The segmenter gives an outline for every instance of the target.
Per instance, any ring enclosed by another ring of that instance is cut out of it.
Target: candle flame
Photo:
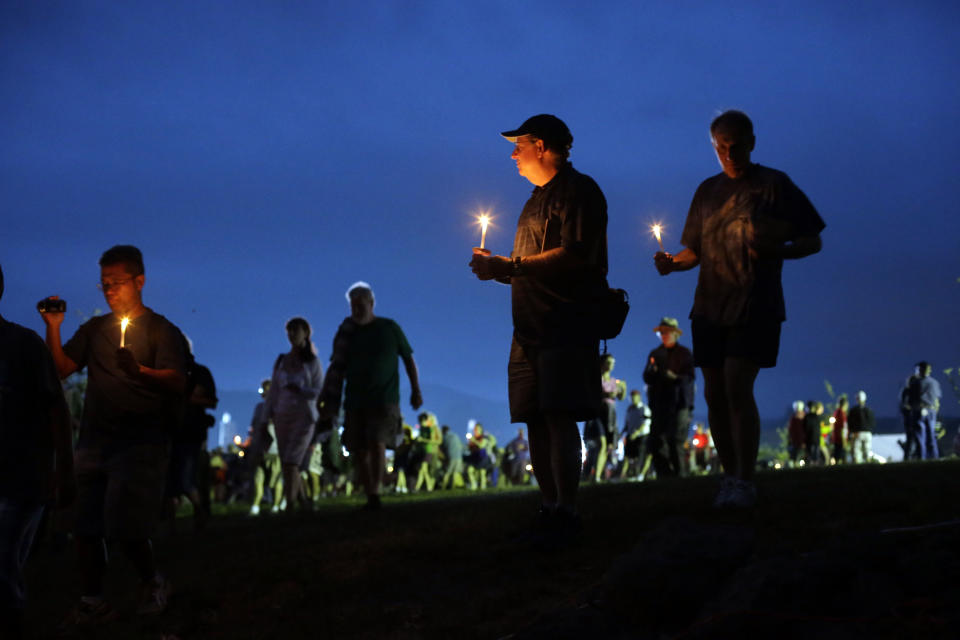
[[[486,231],[488,224],[489,226],[490,219],[487,214],[483,214],[477,217],[482,229],[482,231]]]
[[[661,240],[661,225],[657,224],[653,225],[652,226],[652,231],[655,237],[658,242]]]
[[[121,319],[121,331],[124,333],[129,323],[129,317],[125,317]]]

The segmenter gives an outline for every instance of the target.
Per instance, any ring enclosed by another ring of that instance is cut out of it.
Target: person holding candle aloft
[[[542,114],[530,118],[517,129],[500,134],[515,145],[511,155],[520,174],[536,187],[520,214],[511,257],[475,251],[469,266],[480,280],[497,280],[510,285],[514,331],[508,366],[511,421],[527,424],[532,464],[543,501],[533,530],[534,541],[550,546],[563,546],[574,539],[581,527],[575,506],[581,468],[581,439],[576,422],[596,418],[602,402],[598,334],[591,313],[595,302],[607,289],[606,200],[593,179],[575,170],[568,160],[573,138],[564,122],[552,115]]]
[[[100,259],[100,288],[112,313],[95,317],[83,324],[64,346],[59,335],[64,313],[41,313],[46,327],[46,341],[61,379],[86,367],[88,378],[80,436],[75,457],[78,491],[75,531],[81,582],[81,600],[64,621],[67,626],[87,626],[105,623],[117,616],[103,596],[102,582],[107,560],[105,541],[118,542],[143,580],[137,613],[147,616],[165,611],[171,585],[157,570],[150,537],[161,510],[170,445],[170,431],[180,419],[186,378],[186,357],[179,328],[143,304],[142,295],[145,279],[142,254],[135,246],[118,245],[105,252]],[[125,334],[125,348],[120,348],[120,318],[130,318]]]
[[[782,172],[750,162],[755,140],[752,123],[746,113],[730,110],[713,119],[710,128],[711,142],[723,172],[704,181],[695,192],[680,242],[686,247],[675,255],[660,250],[653,258],[660,275],[700,268],[691,317],[694,363],[703,371],[710,426],[725,475],[713,505],[720,507],[751,507],[757,499],[753,480],[761,426],[752,388],[760,368],[774,367],[778,356],[781,323],[786,319],[781,279],[783,260],[806,257],[821,250],[820,234],[825,224],[804,193]]]

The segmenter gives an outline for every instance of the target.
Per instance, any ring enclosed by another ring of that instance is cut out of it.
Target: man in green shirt
[[[323,403],[321,419],[329,419],[335,414],[339,404],[341,383],[346,382],[343,395],[344,425],[342,440],[357,462],[358,473],[367,495],[367,509],[374,510],[380,508],[380,492],[383,480],[386,444],[399,433],[401,422],[399,403],[399,378],[397,355],[403,361],[411,386],[410,404],[415,411],[423,404],[417,369],[410,346],[400,326],[391,319],[376,317],[373,312],[375,301],[372,289],[365,282],[357,282],[346,292],[352,313],[341,325],[334,339],[333,355],[320,399]]]

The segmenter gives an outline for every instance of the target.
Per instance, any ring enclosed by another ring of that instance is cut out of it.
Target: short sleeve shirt
[[[519,218],[511,257],[528,257],[561,247],[577,254],[586,264],[580,272],[535,277],[530,275],[511,278],[513,319],[516,338],[523,344],[554,345],[596,341],[589,320],[590,306],[606,289],[607,257],[607,206],[603,193],[592,178],[578,172],[567,162],[546,185],[534,189]]]
[[[54,450],[49,411],[56,404],[62,402],[63,392],[50,354],[45,344],[35,332],[0,318],[0,444],[0,496],[32,502],[41,502],[48,498],[51,490],[50,481],[54,463]]]
[[[344,402],[344,409],[370,408],[399,404],[399,374],[397,357],[409,357],[413,351],[399,325],[391,319],[377,317],[369,324],[357,326],[351,339],[347,354],[346,379]]]
[[[120,321],[113,313],[93,318],[82,325],[63,348],[66,355],[81,368],[87,368],[88,378],[79,446],[96,443],[109,444],[165,442],[182,417],[183,396],[130,377],[118,367],[116,353],[120,343]],[[180,330],[165,318],[148,309],[130,322],[125,334],[125,346],[132,351],[138,363],[153,369],[173,369],[186,375],[186,358]]]
[[[758,243],[769,241],[781,243],[819,234],[826,225],[806,196],[785,173],[755,164],[746,175],[738,179],[732,179],[722,173],[708,179],[699,186],[691,204],[682,236],[682,244],[694,251],[700,260],[699,277],[691,317],[701,317],[718,326],[740,326],[756,321],[782,322],[786,318],[781,279],[782,258],[752,258],[749,251]]]

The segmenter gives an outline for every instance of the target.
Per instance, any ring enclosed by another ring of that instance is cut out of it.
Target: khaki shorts
[[[79,448],[75,454],[75,467],[78,487],[75,532],[78,536],[105,538],[112,540],[143,540],[151,536],[160,514],[165,485],[170,446],[165,442],[132,445],[107,456],[96,446]]]
[[[396,437],[401,431],[402,416],[398,405],[391,404],[377,407],[345,410],[344,429],[341,438],[343,444],[349,452],[354,453],[373,448],[380,443],[392,449],[396,441]]]

